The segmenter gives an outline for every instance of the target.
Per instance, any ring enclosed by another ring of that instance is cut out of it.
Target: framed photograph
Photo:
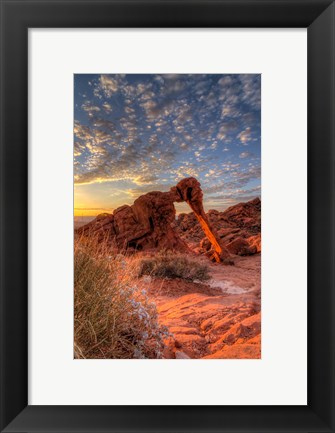
[[[204,1],[31,1],[1,0],[1,389],[1,432],[187,431],[334,432],[334,422],[334,134],[334,2],[329,0],[208,2]]]

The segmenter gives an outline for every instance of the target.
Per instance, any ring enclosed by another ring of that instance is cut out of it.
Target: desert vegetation
[[[170,251],[163,250],[151,257],[145,257],[138,260],[139,272],[139,276],[147,275],[160,278],[180,278],[189,281],[206,281],[210,279],[209,268],[206,264],[202,264],[184,254],[180,254]]]
[[[96,237],[82,237],[76,237],[74,252],[74,354],[75,358],[108,358],[116,359],[139,358],[161,358],[165,346],[164,342],[170,335],[166,326],[159,324],[156,305],[150,298],[141,278],[145,275],[162,279],[181,279],[187,281],[206,281],[210,278],[208,267],[185,255],[163,250],[153,256],[137,256],[117,253],[111,245],[108,239],[102,241]]]
[[[136,286],[136,263],[129,261],[121,254],[111,253],[111,249],[106,242],[98,242],[93,238],[81,238],[75,239],[74,259],[74,358],[161,358],[164,345],[164,339],[168,334],[166,327],[159,325],[157,318],[157,312],[155,304],[149,300],[145,289]]]

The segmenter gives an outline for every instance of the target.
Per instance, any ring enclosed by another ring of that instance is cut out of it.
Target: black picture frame
[[[1,10],[1,259],[1,384],[1,432],[179,432],[334,432],[334,198],[334,60],[335,9],[333,0],[163,0],[159,1],[145,0],[0,0]],[[136,27],[214,27],[285,28],[304,27],[308,29],[308,406],[28,406],[28,315],[27,311],[28,291],[28,91],[28,28],[55,28]]]

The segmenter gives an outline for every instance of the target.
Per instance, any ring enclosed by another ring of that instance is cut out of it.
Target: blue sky
[[[146,75],[124,74],[75,74],[74,79],[74,149],[75,215],[95,215],[103,211],[110,212],[115,208],[124,204],[131,204],[140,195],[153,190],[166,191],[184,177],[193,176],[200,181],[204,194],[205,208],[222,210],[236,203],[260,196],[261,174],[261,76],[257,74],[150,74]],[[178,211],[190,211],[185,205],[178,205]]]

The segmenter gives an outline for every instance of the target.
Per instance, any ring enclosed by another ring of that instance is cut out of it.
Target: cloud
[[[212,201],[217,201],[231,199],[238,199],[241,201],[248,201],[255,197],[260,195],[261,191],[261,186],[257,186],[257,187],[242,189],[235,189],[227,191],[222,194],[211,196],[210,199]]]
[[[237,136],[237,137],[243,145],[248,145],[248,144],[252,139],[251,133],[251,129],[252,128],[248,127],[246,129],[240,132]]]
[[[106,182],[123,182],[126,186],[123,191],[132,191],[133,197],[141,191],[159,190],[158,186],[173,185],[183,177],[196,176],[209,196],[218,195],[223,189],[228,193],[246,188],[250,181],[259,179],[260,173],[257,168],[260,143],[258,139],[260,132],[260,77],[234,74],[225,75],[187,74],[132,75],[112,74],[92,76],[86,86],[80,85],[81,95],[75,95],[74,154],[74,172],[76,185]],[[252,153],[241,151],[241,145],[252,145]],[[120,201],[123,193],[129,199],[130,193],[121,192]],[[135,187],[129,189],[129,183]]]
[[[218,84],[223,87],[229,87],[233,84],[233,80],[232,76],[228,76],[230,75],[222,77],[218,80]]]
[[[225,130],[224,126],[221,126],[219,129],[219,131],[216,137],[218,138],[216,139],[223,140],[226,138]]]
[[[100,85],[106,97],[110,97],[119,90],[118,89],[117,79],[110,77],[112,76],[106,75],[101,75],[100,78]]]
[[[180,148],[184,151],[186,151],[190,149],[190,147],[188,143],[183,142],[180,144]]]
[[[248,157],[251,156],[251,153],[246,151],[241,153],[240,152],[239,158],[242,158],[243,159]]]
[[[155,181],[159,179],[155,174],[152,174],[148,173],[144,175],[141,175],[133,179],[133,182],[138,185],[148,184],[152,185]]]
[[[210,196],[211,195],[220,192],[230,193],[234,191],[235,192],[248,185],[250,181],[257,181],[261,175],[261,166],[252,165],[247,167],[241,166],[241,164],[229,162],[224,164],[221,169],[215,165],[210,175],[205,177],[205,181],[203,187],[205,194]]]
[[[221,131],[226,134],[232,133],[236,131],[239,127],[240,126],[239,122],[235,119],[231,119],[227,120],[223,120],[221,123],[220,130]]]
[[[107,130],[111,132],[115,132],[116,131],[116,127],[114,122],[102,118],[96,117],[95,116],[92,120],[92,124],[94,127],[107,129]]]
[[[83,146],[80,142],[76,141],[74,143],[74,156],[77,157],[75,156],[80,156],[85,150],[85,146]]]
[[[239,77],[242,84],[243,92],[242,100],[248,104],[255,109],[259,110],[261,106],[261,94],[260,81],[261,77],[260,74],[244,74]]]
[[[83,104],[82,105],[82,109],[90,114],[91,113],[98,112],[102,110],[98,107],[99,106],[94,105],[88,101],[87,101]]]
[[[163,192],[167,192],[173,185],[159,183],[157,184],[150,184],[143,186],[138,187],[129,189],[127,190],[127,194],[133,199],[135,199],[144,194],[145,194],[154,190]]]
[[[205,177],[210,177],[214,175],[215,175],[215,170],[211,169],[210,169],[208,173],[206,173]]]
[[[105,112],[110,113],[112,112],[112,107],[108,102],[104,102],[102,105],[102,106],[105,111]]]
[[[195,177],[197,178],[199,174],[199,169],[192,165],[188,165],[184,164],[186,165],[182,165],[177,169],[172,171],[172,172],[174,175],[174,179],[176,183],[181,179],[187,177]]]

